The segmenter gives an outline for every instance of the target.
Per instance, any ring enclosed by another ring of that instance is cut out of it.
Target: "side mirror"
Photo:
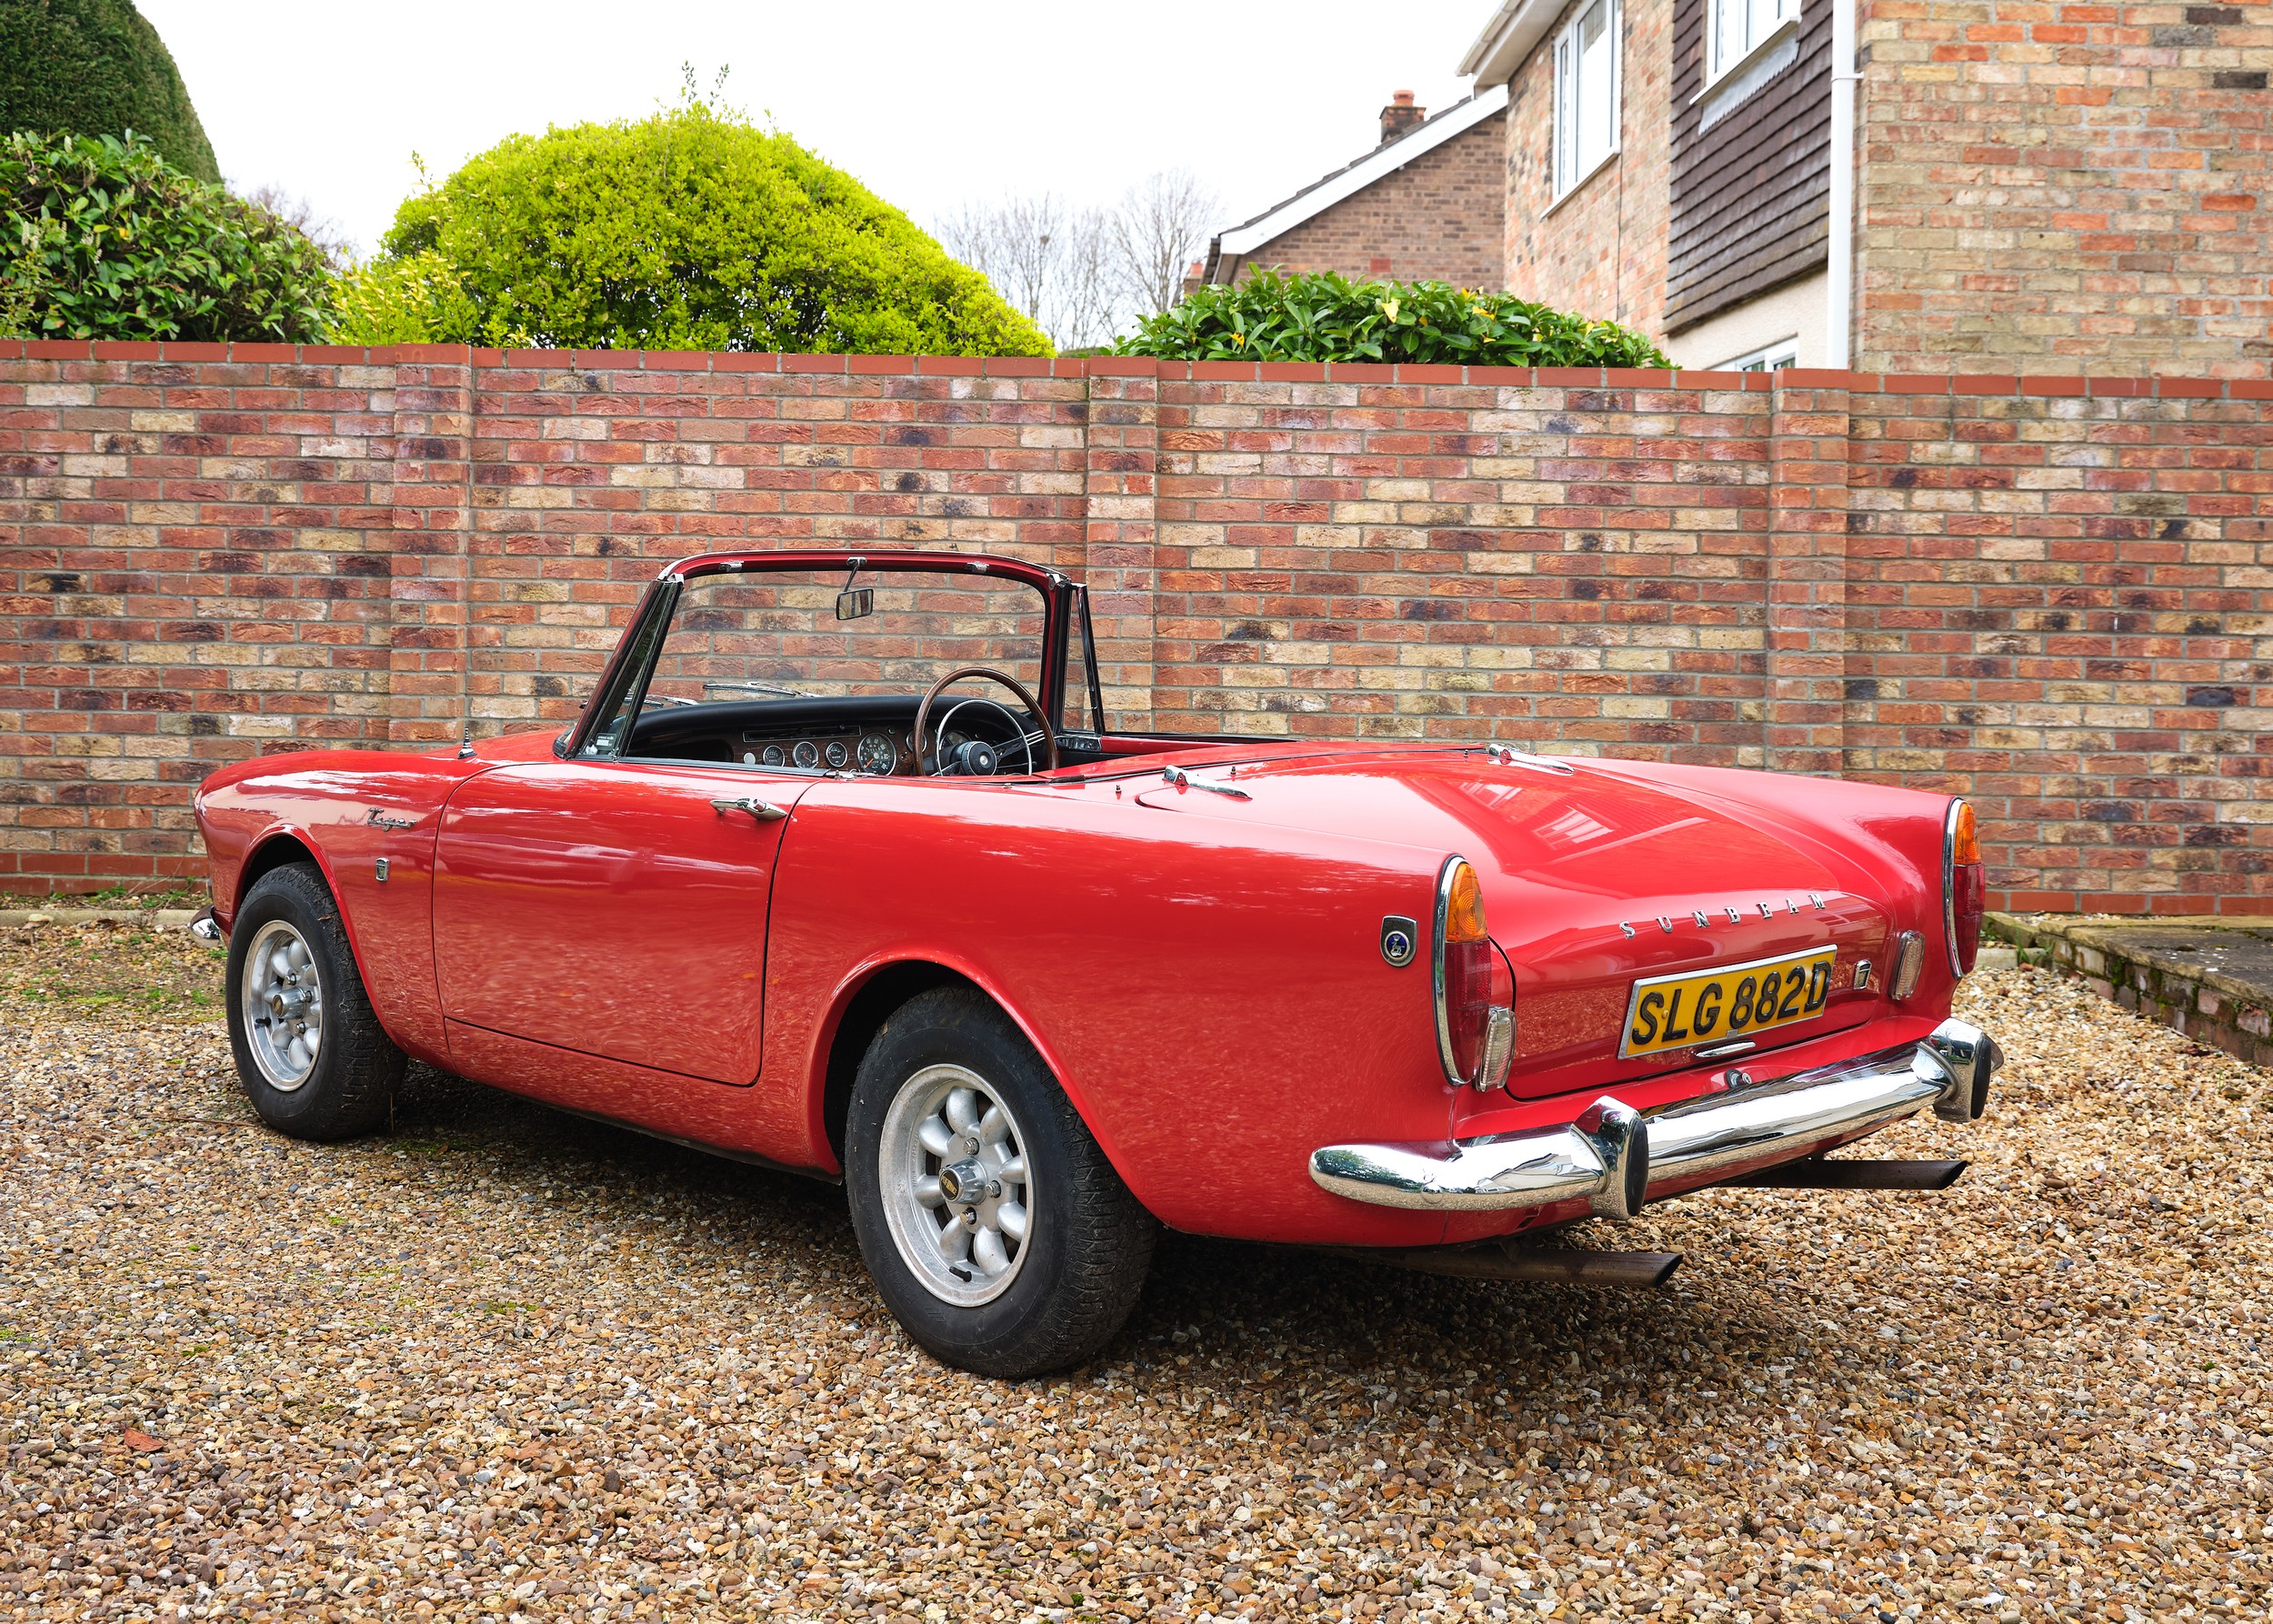
[[[873,614],[873,588],[862,587],[840,591],[836,599],[836,618],[841,621],[867,617]]]

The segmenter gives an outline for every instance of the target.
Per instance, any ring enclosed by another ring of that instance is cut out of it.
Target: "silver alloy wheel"
[[[905,1081],[886,1113],[879,1141],[878,1186],[887,1224],[902,1259],[930,1293],[955,1307],[976,1308],[999,1297],[1015,1280],[1032,1244],[1033,1184],[1025,1156],[1025,1134],[1001,1097],[983,1078],[961,1066],[944,1064],[925,1068]]]
[[[305,1083],[316,1062],[323,1035],[323,990],[319,973],[306,941],[292,925],[279,918],[261,927],[243,961],[241,997],[246,1041],[263,1078],[279,1092],[294,1092]]]

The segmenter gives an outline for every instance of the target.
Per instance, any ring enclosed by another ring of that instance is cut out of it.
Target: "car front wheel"
[[[1157,1226],[1118,1177],[1031,1046],[997,1007],[969,988],[939,988],[913,999],[885,1022],[858,1068],[846,1127],[846,1182],[857,1240],[885,1302],[915,1340],[944,1361],[983,1375],[1015,1378],[1061,1368],[1092,1357],[1121,1329],[1143,1288]]]
[[[230,1038],[242,1087],[264,1124],[303,1140],[335,1140],[370,1132],[386,1125],[406,1058],[384,1033],[363,985],[335,900],[320,871],[309,864],[291,864],[269,871],[250,888],[232,922],[225,985]]]

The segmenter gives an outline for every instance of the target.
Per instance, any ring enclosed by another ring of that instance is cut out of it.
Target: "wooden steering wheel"
[[[1059,763],[1056,729],[1032,695],[1016,678],[994,668],[973,666],[950,671],[933,683],[920,702],[912,736],[917,775],[944,776],[942,764],[926,749],[926,737],[932,707],[943,690],[960,680],[984,678],[1010,689],[1039,726],[1044,761],[1041,771],[1054,770]],[[1027,748],[1029,763],[1034,736],[1026,734],[1020,724],[1020,742]]]

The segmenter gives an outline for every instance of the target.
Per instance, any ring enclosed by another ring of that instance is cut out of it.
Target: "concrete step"
[[[2040,964],[2082,979],[2101,997],[2258,1066],[2273,1067],[2273,917],[2210,916],[2160,917],[1991,914],[1985,919],[1985,935],[2008,944],[2019,961]]]

